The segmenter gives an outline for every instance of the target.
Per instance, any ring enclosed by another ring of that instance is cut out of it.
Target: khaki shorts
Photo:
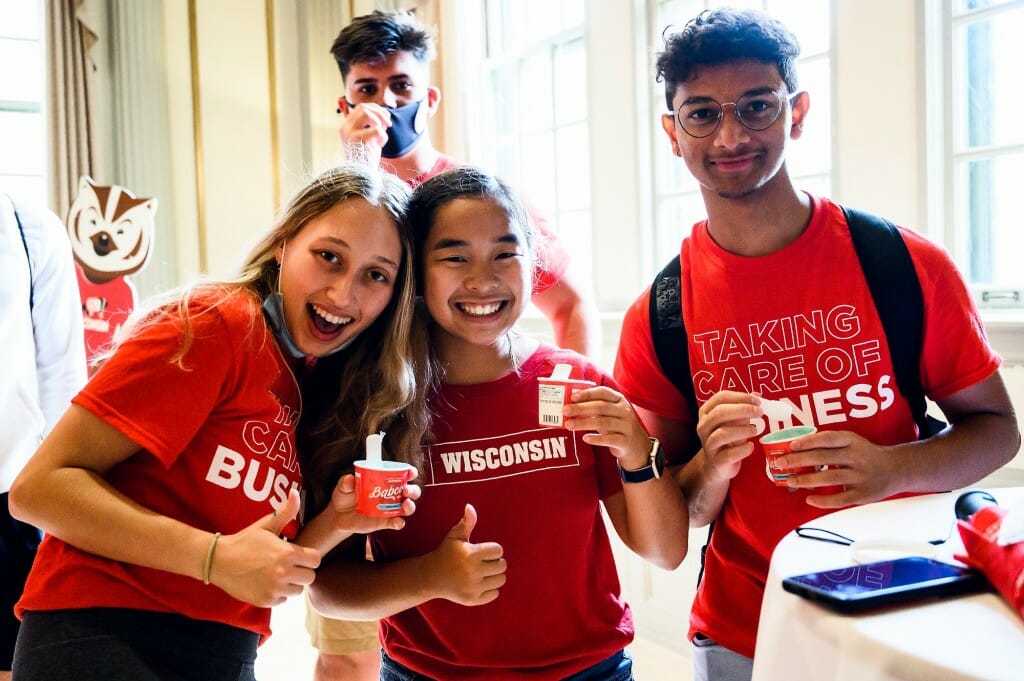
[[[305,624],[313,647],[322,653],[333,655],[343,655],[380,650],[377,621],[354,621],[334,619],[322,615],[313,608],[306,594],[306,613]]]

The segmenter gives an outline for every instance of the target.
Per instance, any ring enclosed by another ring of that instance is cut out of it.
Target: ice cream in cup
[[[402,515],[402,507],[405,484],[412,479],[415,471],[414,467],[406,463],[382,460],[382,443],[384,432],[369,435],[366,439],[366,459],[354,461],[356,505],[357,512],[366,516],[389,517]]]
[[[538,378],[539,389],[538,418],[539,425],[549,427],[561,427],[563,423],[563,406],[571,403],[571,396],[573,392],[595,386],[595,382],[588,380],[571,378],[572,364],[558,363],[554,368],[550,377],[544,377]]]
[[[786,487],[788,478],[792,475],[802,473],[815,471],[815,466],[810,466],[791,469],[782,469],[775,464],[775,460],[791,452],[791,443],[796,439],[817,432],[816,426],[794,426],[770,433],[761,437],[759,441],[764,451],[766,459],[766,473],[775,485]]]

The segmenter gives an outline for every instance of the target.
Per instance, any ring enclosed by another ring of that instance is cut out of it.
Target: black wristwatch
[[[626,470],[619,466],[619,470],[622,481],[628,483],[638,483],[661,477],[664,467],[664,459],[659,440],[652,437],[650,439],[652,446],[649,456],[649,463],[641,468],[633,470]]]

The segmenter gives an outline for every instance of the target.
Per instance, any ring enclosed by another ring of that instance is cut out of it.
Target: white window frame
[[[38,150],[39,156],[42,161],[38,172],[22,172],[4,173],[5,177],[37,178],[41,183],[41,192],[37,195],[20,197],[41,206],[49,205],[49,192],[47,136],[48,132],[46,125],[47,116],[45,79],[46,60],[45,41],[46,11],[42,0],[7,0],[11,2],[23,2],[35,4],[38,14],[39,35],[35,38],[2,35],[3,39],[37,43],[40,54],[40,63],[39,78],[41,83],[39,100],[12,100],[0,99],[0,111],[6,112],[38,115],[44,131],[43,148]]]
[[[925,37],[924,58],[926,67],[925,124],[927,139],[927,211],[931,237],[944,244],[967,277],[970,248],[970,228],[957,225],[961,202],[968,198],[960,195],[956,175],[958,166],[965,161],[994,159],[1007,154],[1024,152],[1024,142],[1013,144],[996,144],[978,149],[957,149],[959,122],[954,95],[958,91],[958,66],[953,46],[954,35],[960,26],[976,20],[996,17],[1004,12],[1024,9],[1024,0],[1012,0],[981,9],[954,14],[954,0],[943,0],[924,3],[921,20]],[[970,284],[970,288],[985,317],[995,323],[1017,320],[1024,322],[1024,276],[1019,282]]]
[[[551,226],[563,239],[575,242],[579,235],[571,235],[567,227],[571,218],[589,224],[591,219],[589,201],[583,206],[564,191],[558,179],[573,168],[574,159],[562,155],[559,140],[571,128],[589,130],[589,102],[582,102],[580,116],[570,120],[560,119],[555,107],[559,94],[557,61],[562,50],[582,49],[586,54],[585,23],[565,28],[530,42],[498,50],[493,48],[482,62],[485,135],[491,142],[482,148],[483,158],[478,159],[483,165],[496,171],[540,210]],[[511,129],[496,129],[492,123],[498,118],[494,109],[499,106],[548,110],[549,120],[539,128],[527,129],[521,126],[520,116],[511,116],[510,120],[516,125]],[[488,38],[497,42],[504,27],[498,14],[503,4],[517,0],[484,0]],[[549,90],[529,90],[531,83],[522,81],[523,69],[536,62],[544,63],[551,78]],[[551,164],[550,184],[530,175],[531,159],[527,156],[531,149]],[[577,272],[586,279],[591,279],[590,244],[586,243],[574,250]],[[494,90],[492,81],[500,70],[512,75],[515,82],[508,87]],[[514,170],[501,167],[498,162],[499,155],[514,155]],[[550,146],[537,145],[547,137]]]

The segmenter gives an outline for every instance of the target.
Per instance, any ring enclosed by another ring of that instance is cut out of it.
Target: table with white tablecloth
[[[752,681],[850,681],[978,679],[1024,681],[1024,620],[995,592],[913,603],[862,614],[840,614],[782,589],[782,579],[793,575],[840,568],[860,562],[927,553],[940,560],[955,562],[953,555],[964,550],[953,524],[953,505],[960,491],[892,500],[845,509],[816,519],[811,525],[857,540],[853,547],[802,538],[791,531],[773,552],[760,618]],[[1001,504],[1024,503],[1024,487],[988,489]],[[948,540],[934,547],[929,541],[949,536]]]

